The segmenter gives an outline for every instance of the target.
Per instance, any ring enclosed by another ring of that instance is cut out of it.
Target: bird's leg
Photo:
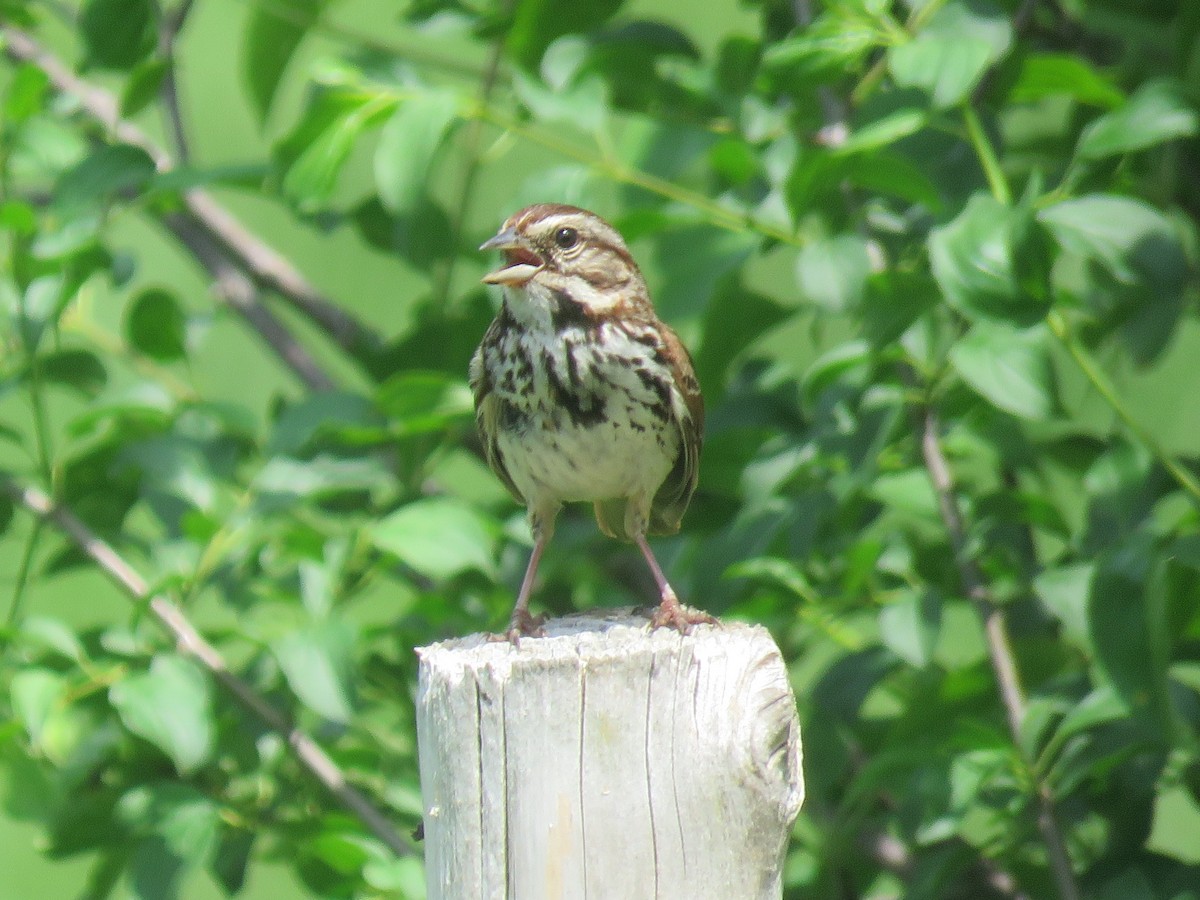
[[[532,615],[527,608],[533,588],[540,559],[554,532],[554,524],[559,508],[558,504],[551,505],[531,506],[529,518],[531,531],[534,537],[534,544],[510,619],[508,630],[500,639],[507,638],[515,647],[521,636],[544,636],[543,626],[546,617]]]
[[[652,618],[650,624],[652,629],[667,626],[672,627],[684,634],[689,633],[696,624],[715,623],[716,619],[704,612],[686,607],[682,605],[658,563],[644,535],[638,531],[635,536],[635,540],[643,555],[659,587],[661,600],[658,608]]]
[[[545,620],[543,616],[533,616],[527,609],[541,555],[550,538],[544,531],[538,528],[535,542],[510,620],[506,636],[515,646],[521,636],[539,636],[543,634],[542,627]]]

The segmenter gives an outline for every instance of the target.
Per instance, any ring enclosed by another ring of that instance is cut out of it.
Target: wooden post
[[[781,869],[789,832],[803,799],[800,738],[795,703],[779,651],[764,628],[736,623],[699,627],[688,637],[666,628],[648,632],[645,617],[616,609],[607,618],[583,614],[549,622],[545,638],[523,640],[518,648],[477,635],[421,648],[417,727],[424,810],[426,869],[429,900],[642,900],[777,900],[782,896]]]

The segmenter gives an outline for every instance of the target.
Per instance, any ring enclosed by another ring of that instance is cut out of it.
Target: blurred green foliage
[[[1200,898],[1200,485],[1197,480],[1200,6],[1187,0],[750,0],[690,12],[668,3],[411,2],[72,0],[58,4],[1,0],[6,61],[0,71],[0,471],[68,506],[195,621],[243,679],[309,731],[403,831],[420,821],[413,727],[414,646],[504,623],[530,543],[522,515],[479,459],[465,366],[498,301],[477,283],[487,261],[474,249],[510,211],[536,199],[580,203],[613,220],[643,262],[660,311],[692,346],[709,417],[699,490],[680,535],[657,545],[684,597],[722,616],[767,623],[787,658],[802,713],[809,796],[786,861],[786,897],[1056,897]],[[0,502],[0,796],[4,828],[35,826],[49,869],[83,859],[63,897],[249,895],[269,872],[265,896],[422,898],[421,866],[390,851],[310,780],[284,744],[157,630],[142,604],[122,605],[76,546],[7,501]],[[236,212],[363,326],[341,340],[282,283],[249,279],[337,390],[311,390],[210,287],[177,229],[188,193],[203,188]],[[654,598],[635,552],[600,538],[586,513],[562,521],[535,601],[552,612]],[[14,48],[12,26],[26,29],[171,153],[169,165],[99,121]],[[19,873],[34,850],[10,844],[0,854]],[[1009,665],[1020,683],[1005,701],[995,673]],[[1053,869],[1056,836],[1071,872]]]

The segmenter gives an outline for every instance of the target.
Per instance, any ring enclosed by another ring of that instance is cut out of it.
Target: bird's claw
[[[662,601],[650,619],[649,628],[653,630],[664,627],[671,627],[685,635],[690,634],[698,624],[718,624],[718,619],[704,611],[684,606],[673,593],[663,595]]]
[[[506,632],[489,636],[490,641],[507,641],[515,647],[519,647],[520,637],[545,637],[546,633],[543,627],[547,617],[533,615],[526,610],[514,611]]]

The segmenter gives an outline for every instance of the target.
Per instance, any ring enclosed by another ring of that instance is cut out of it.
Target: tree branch
[[[940,423],[935,409],[927,403],[915,418],[924,464],[931,480],[942,520],[948,534],[961,585],[983,623],[987,649],[1006,716],[1012,741],[1019,748],[1026,701],[1002,608],[994,601],[982,571],[967,547],[966,529],[954,490],[953,479],[940,442]],[[1038,829],[1046,846],[1050,867],[1062,900],[1078,900],[1081,896],[1061,828],[1058,823],[1050,789],[1042,780],[1034,778]],[[915,376],[909,369],[905,372],[910,385],[919,389]]]
[[[165,64],[165,69],[160,92],[173,142],[175,155],[179,162],[186,164],[190,157],[189,144],[183,122],[178,93],[176,73],[175,41],[193,5],[193,0],[181,0],[179,6],[173,11],[163,16],[159,33],[158,48]]]
[[[145,603],[158,622],[173,638],[179,651],[193,657],[231,694],[272,730],[284,738],[301,765],[366,826],[371,833],[398,855],[411,855],[414,849],[396,831],[384,816],[356,789],[348,783],[345,773],[307,734],[292,725],[287,718],[230,669],[218,650],[205,640],[176,605],[163,596],[151,594],[144,579],[123,557],[67,508],[56,504],[44,493],[36,488],[19,484],[6,473],[0,473],[0,488],[16,502],[59,529],[132,598]]]
[[[171,213],[164,216],[164,222],[212,276],[214,292],[228,305],[240,314],[285,363],[314,391],[332,391],[337,385],[312,356],[293,336],[273,312],[261,302],[257,285],[230,257],[227,251],[201,222],[187,213]]]
[[[249,280],[264,288],[278,292],[282,299],[309,319],[343,349],[352,355],[377,348],[383,344],[379,336],[322,294],[283,256],[244,227],[205,190],[191,189],[182,194],[185,208],[197,226],[225,250],[232,264],[244,270]],[[120,141],[139,147],[148,153],[160,171],[170,170],[174,165],[171,155],[156,144],[135,125],[120,117],[117,101],[110,93],[81,79],[28,34],[16,28],[0,26],[5,52],[15,60],[35,65],[45,73],[56,91],[76,97],[83,113],[103,126]],[[188,241],[176,230],[181,220],[177,217],[166,224],[186,246]]]

